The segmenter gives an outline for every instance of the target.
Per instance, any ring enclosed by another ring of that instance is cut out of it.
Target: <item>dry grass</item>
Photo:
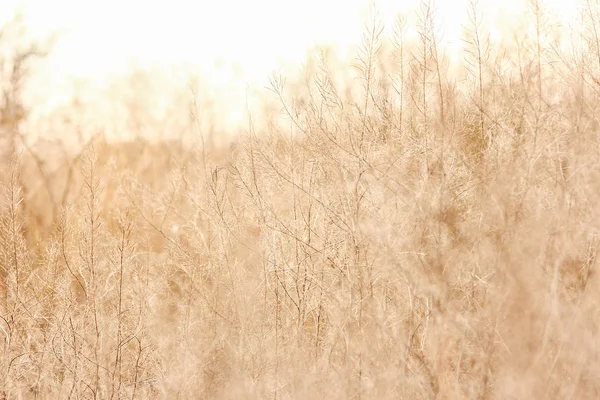
[[[534,7],[537,33],[508,52],[487,43],[475,2],[465,44],[466,63],[460,79],[449,80],[427,3],[422,6],[419,42],[404,40],[401,22],[393,39],[382,36],[375,18],[366,33],[350,85],[340,87],[324,59],[314,61],[304,86],[288,88],[275,76],[272,87],[285,114],[262,133],[250,128],[231,148],[185,148],[173,143],[154,145],[141,141],[116,145],[93,140],[79,156],[52,168],[26,152],[5,173],[0,223],[0,398],[134,398],[461,399],[600,398],[598,265],[600,185],[599,90],[598,9],[587,3],[582,47],[567,54],[553,46],[551,23]],[[45,176],[41,185],[32,176]]]

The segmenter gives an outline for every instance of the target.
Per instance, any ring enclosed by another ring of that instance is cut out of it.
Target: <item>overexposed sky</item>
[[[78,0],[1,0],[0,5],[0,16],[8,16],[11,10],[19,6],[23,9],[32,34],[40,36],[58,31],[62,34],[51,57],[45,86],[59,97],[60,88],[72,77],[83,78],[98,82],[105,80],[108,74],[124,71],[133,59],[142,66],[158,65],[163,66],[186,63],[202,74],[204,78],[215,85],[215,97],[221,91],[232,90],[241,93],[245,83],[257,86],[264,84],[272,71],[284,63],[301,63],[304,59],[306,50],[316,43],[334,44],[341,49],[347,49],[359,42],[363,29],[364,18],[369,2],[362,0],[165,0],[106,0],[100,1]],[[460,28],[465,21],[467,0],[436,0],[436,4],[444,38],[452,46],[460,46]],[[520,10],[526,0],[480,0],[483,11],[492,19],[501,17],[507,22],[521,14]],[[382,19],[391,24],[396,12],[404,10],[414,13],[418,5],[418,0],[377,0]],[[572,0],[543,0],[558,15],[568,17],[573,14],[576,2]]]

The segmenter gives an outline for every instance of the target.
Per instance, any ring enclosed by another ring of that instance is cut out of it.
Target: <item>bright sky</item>
[[[8,16],[10,10],[21,4],[33,35],[42,35],[59,30],[62,35],[51,58],[49,75],[44,81],[48,90],[58,93],[69,77],[81,77],[101,83],[109,73],[125,71],[132,59],[145,66],[154,65],[165,66],[184,63],[191,65],[215,86],[215,92],[233,90],[241,94],[246,82],[261,87],[272,71],[284,62],[301,63],[304,59],[306,50],[315,43],[329,43],[346,50],[360,41],[368,3],[363,0],[147,0],[105,0],[101,1],[79,0],[1,0],[0,5],[0,16]],[[467,0],[437,0],[436,3],[446,41],[459,47],[461,24],[465,22]],[[491,18],[503,17],[505,22],[518,15],[524,0],[480,0],[482,7]],[[377,4],[382,16],[389,24],[399,10],[415,10],[419,0],[378,0]],[[574,11],[574,0],[544,0],[552,9],[562,16],[570,16]]]

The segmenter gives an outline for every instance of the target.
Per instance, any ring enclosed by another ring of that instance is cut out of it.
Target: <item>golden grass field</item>
[[[514,32],[509,43],[488,43],[475,2],[464,37],[464,64],[451,66],[438,44],[431,11],[424,2],[416,28],[420,35],[406,40],[401,20],[393,36],[381,34],[377,18],[369,21],[354,64],[344,70],[325,53],[313,55],[302,77],[273,77],[267,97],[279,105],[266,124],[252,122],[228,144],[216,141],[198,122],[198,109],[190,108],[190,128],[197,133],[194,147],[175,140],[113,142],[96,135],[73,152],[57,142],[29,143],[23,138],[17,90],[6,90],[2,110],[3,159],[0,222],[0,399],[600,399],[600,278],[597,272],[600,231],[600,6],[591,0],[584,3],[580,33],[554,24],[541,7],[531,7],[533,33]],[[18,88],[21,69],[14,67],[5,88]]]

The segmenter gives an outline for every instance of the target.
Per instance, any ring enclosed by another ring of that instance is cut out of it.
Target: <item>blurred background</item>
[[[132,0],[109,0],[101,2],[65,0],[49,2],[42,0],[7,0],[0,3],[0,24],[9,21],[18,11],[26,28],[12,42],[32,39],[52,44],[47,58],[36,64],[23,92],[23,101],[30,106],[28,120],[36,126],[34,135],[52,136],[47,119],[75,112],[74,99],[81,108],[76,115],[85,126],[105,125],[109,119],[114,126],[102,126],[108,137],[121,139],[136,135],[116,123],[126,112],[122,103],[128,101],[161,119],[187,109],[179,104],[173,104],[173,97],[181,101],[191,95],[190,82],[194,82],[199,107],[205,112],[207,127],[225,134],[246,127],[249,108],[257,113],[271,74],[276,70],[285,75],[299,74],[309,52],[317,46],[326,46],[335,50],[341,60],[348,59],[359,42],[372,3],[361,0],[308,0],[303,2],[286,0],[222,1],[157,0],[152,2]],[[438,0],[435,4],[441,42],[450,57],[460,58],[462,25],[466,22],[468,0]],[[492,1],[481,0],[479,5],[493,41],[503,39],[502,32],[512,32],[528,2],[521,0]],[[387,30],[391,30],[399,11],[411,22],[419,7],[418,0],[395,1],[379,0],[376,5]],[[568,23],[577,15],[576,1],[545,0],[545,9]]]

